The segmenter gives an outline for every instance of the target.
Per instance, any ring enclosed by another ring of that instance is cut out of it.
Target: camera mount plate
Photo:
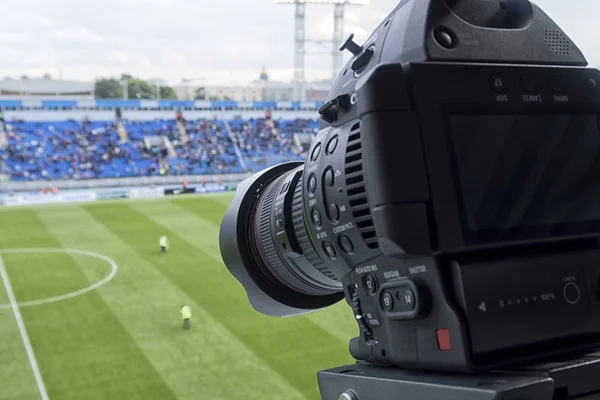
[[[474,375],[410,371],[367,364],[355,364],[322,371],[317,374],[322,400],[378,400],[382,399],[423,400],[549,400],[600,400],[600,352],[554,362],[549,362],[518,367],[507,370]]]

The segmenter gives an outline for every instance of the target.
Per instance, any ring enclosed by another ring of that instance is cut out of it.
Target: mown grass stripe
[[[350,361],[346,348],[342,347],[339,340],[306,319],[275,319],[260,315],[251,309],[243,291],[226,270],[213,268],[214,258],[180,237],[177,233],[151,221],[132,207],[122,204],[105,207],[90,204],[83,207],[147,260],[152,260],[154,266],[193,299],[266,362],[297,389],[311,399],[318,399],[318,395],[315,374],[319,369],[336,366]],[[171,252],[155,261],[158,248],[158,239],[163,233],[170,237]],[[208,215],[218,220],[222,206],[207,198],[203,208]],[[197,234],[199,243],[217,240],[213,231],[208,234],[199,230]]]
[[[182,237],[192,244],[198,245],[195,227],[218,239],[221,220],[228,206],[225,202],[217,202],[216,198],[204,199],[194,199],[187,197],[180,197],[169,202],[161,203],[142,203],[132,204],[135,208],[164,226],[168,227],[177,232]],[[358,334],[358,328],[352,311],[345,301],[341,302],[324,310],[305,315],[301,318],[306,318],[342,341],[345,348],[349,340]],[[216,259],[221,260],[220,251],[215,239],[214,244],[205,247],[205,252]],[[193,224],[187,221],[194,220]]]
[[[216,195],[211,198],[215,201],[219,203],[226,207],[228,207],[235,194],[234,192],[227,192],[225,193],[221,193],[220,195]]]
[[[35,354],[32,348],[31,344],[20,310],[17,300],[15,296],[5,266],[0,255],[0,275],[3,281],[10,304],[15,317],[22,341],[25,348],[40,395],[43,400],[48,400],[48,396],[46,388],[41,375]]]
[[[0,400],[29,399],[39,400],[39,393],[24,347],[19,345],[20,340],[20,334],[11,309],[1,309],[0,314]],[[5,291],[4,285],[0,285],[0,302],[9,302]]]
[[[25,308],[21,310],[49,395],[50,399],[104,399],[111,398],[146,399],[153,398],[170,399],[174,397],[112,312],[97,293],[92,292],[83,296],[60,302]],[[61,246],[31,210],[17,210],[13,212],[0,214],[0,226],[11,228],[0,230],[0,249],[32,247],[56,248]],[[9,276],[27,275],[32,282],[41,279],[48,279],[45,275],[40,276],[27,270],[28,265],[43,264],[45,254],[32,254],[28,261],[16,254],[3,256]],[[75,281],[82,288],[90,283],[70,256],[66,254],[56,254],[63,269],[69,271],[67,275],[70,281],[65,286],[68,290]],[[27,292],[26,279],[11,279],[16,296]],[[13,256],[18,263],[11,263]]]
[[[57,210],[37,211],[39,215],[63,246],[92,249],[118,261],[120,267],[118,276],[107,285],[97,290],[123,325],[155,369],[178,399],[196,399],[227,400],[237,398],[256,400],[268,398],[283,398],[291,400],[300,400],[304,397],[299,393],[266,364],[226,330],[220,323],[205,312],[202,307],[163,276],[161,270],[153,268],[152,262],[164,256],[158,252],[157,243],[147,260],[81,208],[77,207],[69,210]],[[192,331],[182,331],[178,308],[183,304],[191,305],[193,312]],[[146,221],[140,221],[140,229],[144,229]],[[89,270],[81,265],[83,272]],[[192,268],[191,273],[200,272]],[[265,393],[268,386],[268,397]]]

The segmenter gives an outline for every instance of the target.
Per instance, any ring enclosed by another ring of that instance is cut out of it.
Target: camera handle
[[[476,400],[600,400],[600,352],[554,362],[550,362],[519,367],[477,375],[420,372],[365,364],[358,364],[339,367],[319,372],[318,379],[322,400]]]

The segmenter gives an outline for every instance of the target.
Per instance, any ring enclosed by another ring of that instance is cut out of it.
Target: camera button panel
[[[336,203],[331,203],[328,208],[329,214],[330,219],[334,222],[338,222],[340,218],[340,212],[339,208]]]
[[[347,236],[343,235],[341,235],[338,239],[339,244],[343,251],[347,253],[351,253],[354,249],[354,246],[352,242]]]
[[[588,78],[590,79],[586,79],[584,83],[587,90],[588,89],[590,91],[596,91],[598,85],[597,84],[596,80],[592,78]]]
[[[430,303],[428,292],[422,282],[409,279],[400,279],[392,280],[382,285],[379,293],[381,306],[389,319],[398,320],[411,320],[419,318],[428,311],[428,306]],[[391,298],[391,302],[385,299]],[[387,307],[387,302],[391,305]]]
[[[394,310],[394,300],[391,294],[387,292],[383,294],[382,299],[382,307],[386,312],[390,312]]]
[[[570,282],[565,285],[563,292],[566,301],[570,304],[577,304],[581,299],[581,289],[576,283]]]
[[[523,75],[520,80],[521,86],[523,90],[527,92],[532,93],[536,91],[536,82],[534,78],[530,75]]]
[[[324,175],[324,184],[329,187],[333,187],[335,183],[334,173],[332,168],[330,166],[326,171]]]
[[[311,214],[312,221],[315,227],[320,228],[322,225],[322,218],[320,213],[318,210],[314,209]]]
[[[490,76],[490,85],[493,90],[500,93],[505,91],[507,87],[506,83],[505,78],[499,75],[494,75]]]
[[[326,241],[322,245],[324,250],[330,258],[335,258],[337,253],[334,247],[330,242]]]
[[[308,183],[307,188],[310,195],[314,195],[316,193],[317,187],[317,179],[315,175],[316,174],[311,174],[308,180]]]
[[[322,147],[321,143],[318,143],[314,148],[311,157],[311,161],[317,161],[321,152]]]
[[[378,286],[377,279],[371,274],[367,274],[363,279],[363,285],[365,290],[369,295],[373,295],[376,293]]]
[[[415,295],[413,291],[407,288],[403,288],[395,292],[395,296],[398,302],[397,310],[401,312],[406,312],[414,310],[416,306],[416,302]]]
[[[339,141],[339,139],[337,135],[336,135],[328,143],[326,151],[328,155],[332,155],[335,151],[337,148]]]

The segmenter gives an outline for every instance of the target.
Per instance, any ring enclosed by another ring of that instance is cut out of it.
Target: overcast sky
[[[208,82],[246,82],[256,79],[263,64],[274,80],[290,80],[293,75],[293,5],[277,5],[268,0],[6,0],[11,6],[3,7],[0,25],[0,78],[5,76],[18,77],[24,74],[33,77],[49,73],[56,78],[61,73],[64,79],[89,80],[99,77],[128,73],[145,78],[161,78],[175,84],[183,79],[203,79]],[[593,66],[600,66],[600,0],[536,0],[538,4],[556,20],[582,49]],[[371,0],[370,6],[347,6],[345,36],[354,31],[359,41],[366,39],[371,31],[400,0]],[[307,5],[307,37],[327,40],[332,35],[333,5]],[[329,77],[331,69],[330,55],[306,56],[307,79]]]

